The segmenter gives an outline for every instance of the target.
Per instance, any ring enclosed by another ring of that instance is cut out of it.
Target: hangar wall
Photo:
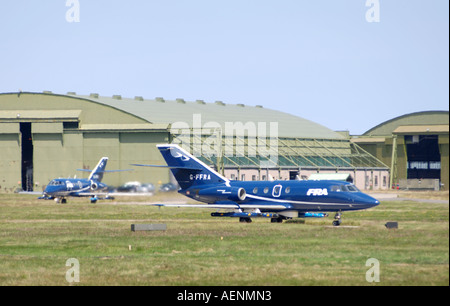
[[[443,185],[443,190],[449,190],[450,188],[449,183],[450,185],[449,172],[449,136],[448,134],[446,135],[440,135],[439,138],[439,148],[441,156],[441,182]]]
[[[0,192],[4,191],[15,186],[19,182],[21,181],[21,163],[20,159],[21,155],[20,144],[20,134],[19,125],[11,123],[0,123],[0,170],[1,168],[0,177]]]
[[[76,171],[76,169],[93,169],[101,157],[105,156],[109,157],[107,169],[130,169],[130,163],[136,163],[154,161],[159,163],[160,155],[155,145],[168,141],[169,135],[165,125],[158,124],[153,125],[139,118],[116,109],[81,99],[50,94],[30,94],[0,94],[0,191],[10,192],[22,187],[39,191],[51,180],[58,177],[87,177],[89,173]],[[169,178],[167,171],[156,170],[151,173],[137,169],[131,172],[108,173],[104,178],[104,182],[110,185],[117,186],[131,180],[138,180],[151,183],[168,182]],[[31,175],[24,178],[32,180],[31,187],[27,185],[22,174],[24,166],[22,150],[26,142],[21,131],[25,123],[31,125],[31,136],[29,140],[32,147],[32,166]]]
[[[428,185],[423,184],[424,180],[440,180],[441,190],[449,190],[449,111],[426,111],[408,114],[394,118],[378,125],[360,136],[354,136],[352,141],[360,146],[380,160],[391,167],[391,177],[389,185],[393,188],[405,188],[426,189],[433,188]]]

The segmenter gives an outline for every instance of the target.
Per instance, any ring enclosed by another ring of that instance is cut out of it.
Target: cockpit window
[[[63,182],[54,180],[50,182],[49,185],[52,186],[58,186],[63,185]]]
[[[348,185],[346,186],[349,191],[352,192],[359,192],[358,188],[356,186],[352,185]]]
[[[334,192],[359,192],[359,190],[356,186],[352,185],[335,185],[331,186],[330,190]]]
[[[358,188],[356,186],[352,185],[342,185],[341,187],[343,191],[354,192],[359,192]]]
[[[331,186],[330,190],[334,192],[340,192],[341,190],[340,186],[336,185],[332,185],[334,186]]]

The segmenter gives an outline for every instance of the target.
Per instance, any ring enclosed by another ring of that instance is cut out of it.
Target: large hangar
[[[449,190],[449,111],[422,111],[403,115],[384,122],[367,131],[363,135],[353,138],[352,142],[356,143],[385,163],[390,165],[391,171],[390,185],[394,188],[409,189],[420,189]]]
[[[142,97],[131,99],[123,98],[119,95],[103,97],[97,94],[81,95],[71,92],[64,95],[47,92],[39,93],[19,92],[0,94],[0,191],[9,192],[18,189],[39,191],[53,178],[74,176],[79,168],[92,169],[103,155],[109,157],[108,169],[130,169],[130,163],[165,164],[156,147],[156,143],[178,143],[206,163],[215,167],[230,179],[255,180],[308,178],[312,173],[345,173],[360,189],[382,189],[388,187],[389,173],[388,166],[354,143],[348,137],[306,119],[258,106],[249,106],[242,104],[232,105],[221,102],[207,103],[201,100],[189,102],[182,99],[168,100],[157,98],[149,100]],[[139,168],[131,171],[106,174],[104,180],[108,184],[117,186],[129,181],[151,182],[155,184],[168,182],[171,178],[167,169]]]

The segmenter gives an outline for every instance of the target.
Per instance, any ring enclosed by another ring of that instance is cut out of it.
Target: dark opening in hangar
[[[31,123],[20,123],[21,141],[21,183],[23,191],[33,191],[33,145],[32,138]]]
[[[408,163],[407,168],[407,179],[440,179],[441,173],[441,156],[439,150],[438,135],[414,135],[410,136],[406,135],[405,138],[407,154],[407,159]]]
[[[299,171],[297,170],[295,171],[289,171],[289,179],[292,180],[297,180],[299,175]]]

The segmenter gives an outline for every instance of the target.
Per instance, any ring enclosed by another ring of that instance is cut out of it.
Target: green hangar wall
[[[167,125],[153,124],[126,112],[82,98],[61,95],[26,93],[0,94],[0,191],[11,191],[19,189],[40,191],[51,179],[59,177],[86,177],[87,173],[75,171],[78,169],[93,169],[101,157],[105,156],[109,157],[107,169],[130,169],[129,163],[160,162],[160,155],[155,145],[169,141]],[[109,173],[104,177],[104,182],[116,186],[131,180],[155,183],[161,180],[165,182],[169,181],[168,172],[156,169],[151,173],[159,179],[152,179],[148,172],[140,171]]]

